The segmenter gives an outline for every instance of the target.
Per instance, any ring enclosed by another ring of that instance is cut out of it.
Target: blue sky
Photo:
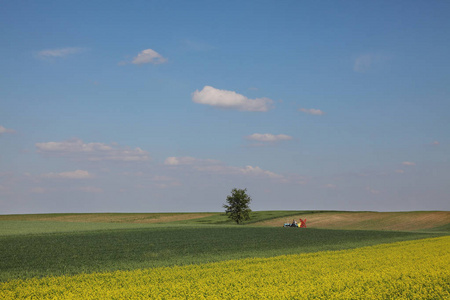
[[[318,209],[395,211],[412,210],[450,210],[450,59],[450,3],[444,1],[109,1],[1,1],[0,22],[0,213],[87,212],[165,212],[220,211],[232,188],[248,188],[254,210]]]

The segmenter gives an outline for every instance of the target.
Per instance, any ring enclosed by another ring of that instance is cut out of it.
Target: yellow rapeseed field
[[[13,280],[0,284],[0,299],[450,299],[450,236],[430,239],[395,243],[342,251],[334,251],[264,258],[236,260],[190,266],[156,268],[143,270],[100,273],[22,280]]]

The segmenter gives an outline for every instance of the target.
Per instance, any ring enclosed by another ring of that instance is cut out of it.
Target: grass
[[[0,216],[0,221],[49,221],[64,222],[87,223],[140,223],[144,224],[151,223],[163,223],[207,217],[218,213],[68,213],[66,214],[35,214],[13,215],[6,215]]]
[[[256,211],[251,213],[251,220],[245,221],[244,225],[250,224],[279,227],[285,222],[289,222],[293,219],[306,218],[308,227],[312,228],[360,230],[403,230],[407,231],[428,230],[438,227],[445,228],[450,222],[450,211],[425,211],[403,212],[363,212],[329,211]],[[88,223],[143,224],[214,225],[236,225],[223,213],[213,212],[211,213],[102,213],[80,214],[52,214],[30,215],[0,215],[0,222],[5,221],[41,221],[67,223]],[[68,228],[72,226],[59,225],[54,227],[59,232],[59,227]],[[77,226],[72,227],[82,229],[83,225]],[[47,232],[51,231],[49,226]],[[111,228],[120,228],[112,226]]]
[[[158,226],[154,224],[114,223],[97,223],[75,222],[45,221],[0,221],[0,236],[19,235],[26,235],[50,233],[77,232],[90,231],[113,230],[125,229],[142,228],[152,227],[153,226]]]
[[[234,221],[230,220],[225,213],[212,212],[210,213],[92,213],[84,214],[80,213],[60,214],[41,214],[7,215],[0,215],[0,221],[37,221],[60,222],[83,223],[137,223],[142,224],[165,223],[170,223],[174,222],[178,224],[210,224],[223,225],[225,224],[234,225]],[[316,212],[314,211],[256,211],[251,213],[251,220],[243,223],[248,224],[284,217],[301,214],[301,213],[308,214]]]
[[[0,284],[0,299],[7,299],[242,299],[449,299],[450,295],[450,250],[450,236],[437,238],[386,244],[347,250],[279,256],[271,258],[253,258],[179,267],[164,267],[125,271],[110,272],[39,278],[28,280],[13,280]]]
[[[253,224],[259,222],[281,218],[285,218],[300,214],[307,214],[314,213],[314,211],[252,211],[251,214],[251,219],[242,223],[244,225]],[[226,213],[216,213],[209,216],[201,218],[187,220],[183,220],[176,222],[179,224],[204,224],[227,225],[236,225],[236,223],[227,217]]]
[[[63,232],[59,233],[0,236],[0,282],[16,278],[25,278],[55,275],[70,275],[103,271],[126,270],[165,266],[194,264],[253,257],[267,257],[288,254],[347,249],[384,243],[438,236],[442,234],[375,231],[337,231],[333,230],[281,228],[238,226],[156,226],[139,229],[121,229],[79,232]]]
[[[280,255],[347,249],[401,241],[448,235],[450,230],[449,212],[376,213],[370,212],[293,211],[263,211],[252,213],[252,219],[243,226],[237,226],[222,213],[148,214],[61,214],[0,216],[0,282],[16,278],[24,278],[65,275],[120,270],[131,270],[156,267],[205,263],[234,259],[257,257],[270,257]],[[429,226],[426,231],[418,232],[392,231],[403,224],[417,224],[419,218]],[[290,221],[295,217],[307,218],[308,229],[287,228],[281,227],[285,221]],[[379,224],[389,224],[391,231],[371,230],[366,229],[379,228]],[[313,226],[325,221],[332,229],[318,229]],[[344,230],[336,230],[336,222],[348,228]]]

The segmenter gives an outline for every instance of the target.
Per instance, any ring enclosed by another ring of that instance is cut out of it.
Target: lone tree
[[[249,208],[249,204],[252,200],[246,193],[247,189],[238,189],[234,188],[231,192],[231,195],[227,196],[226,200],[229,205],[225,204],[222,206],[226,209],[225,211],[229,218],[233,220],[238,224],[245,220],[250,220],[250,215],[251,209]]]

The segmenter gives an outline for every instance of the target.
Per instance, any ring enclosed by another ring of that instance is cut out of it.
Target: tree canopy
[[[249,205],[252,200],[249,195],[246,194],[247,189],[240,189],[232,188],[231,195],[227,196],[226,200],[227,204],[222,205],[226,209],[225,212],[229,218],[233,220],[238,224],[239,224],[243,221],[250,219],[250,214],[251,210],[249,207]]]

